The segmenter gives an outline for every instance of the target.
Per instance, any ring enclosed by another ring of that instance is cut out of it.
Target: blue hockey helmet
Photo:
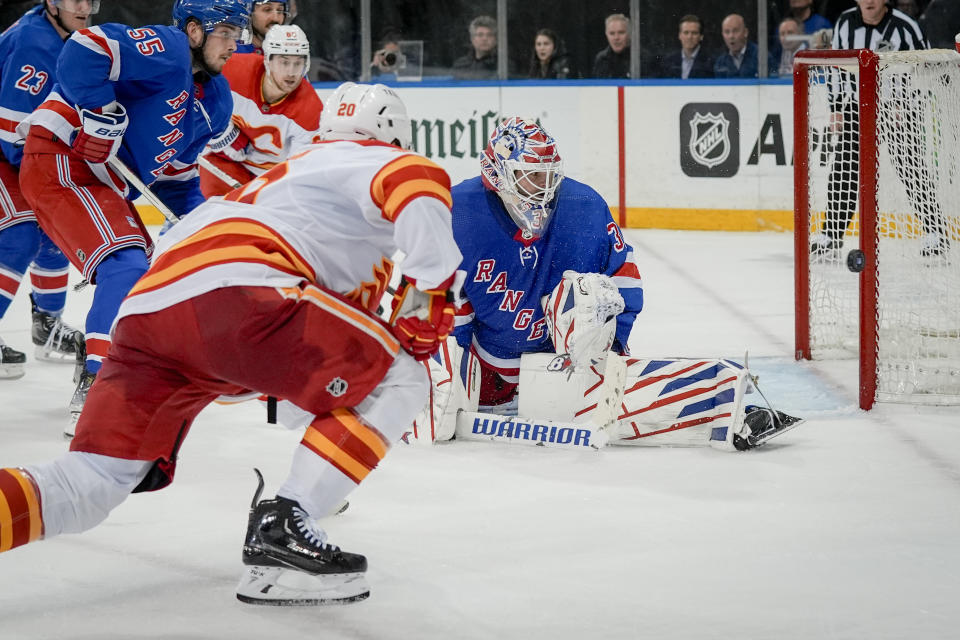
[[[176,0],[172,13],[174,26],[182,30],[186,29],[187,22],[192,18],[201,23],[205,33],[211,32],[218,24],[228,24],[244,29],[248,27],[251,8],[250,2],[243,0]]]

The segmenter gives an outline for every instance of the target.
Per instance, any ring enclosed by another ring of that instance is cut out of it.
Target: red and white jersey
[[[374,311],[394,269],[390,258],[399,250],[406,254],[399,269],[422,290],[435,288],[452,276],[463,259],[452,234],[450,184],[447,172],[421,155],[374,141],[336,141],[317,144],[218,200],[208,200],[161,236],[150,270],[136,284],[122,305],[118,317],[153,312],[215,289],[233,286],[294,287],[305,281],[336,291]]]
[[[255,175],[260,175],[308,145],[319,141],[318,132],[319,120],[323,105],[318,95],[305,77],[294,91],[276,103],[267,103],[263,96],[262,85],[265,73],[264,58],[259,54],[252,53],[232,56],[224,66],[222,73],[230,84],[234,105],[232,122],[250,141],[244,159],[239,164]]]

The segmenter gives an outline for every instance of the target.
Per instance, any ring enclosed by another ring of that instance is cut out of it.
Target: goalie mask
[[[493,133],[487,146],[480,158],[482,180],[487,188],[497,192],[508,213],[526,238],[538,238],[546,231],[553,209],[556,192],[563,179],[562,161],[556,147],[556,141],[540,124],[516,116],[503,121]]]
[[[411,135],[411,125],[404,103],[393,90],[382,84],[361,84],[347,82],[340,85],[328,99],[321,114],[319,132],[322,140],[361,140],[374,139],[406,149],[410,149]]]

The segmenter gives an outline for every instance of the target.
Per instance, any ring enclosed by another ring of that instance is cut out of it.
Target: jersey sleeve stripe
[[[110,68],[108,80],[112,81],[118,81],[120,72],[120,64],[119,45],[117,41],[107,37],[99,27],[92,27],[88,29],[82,29],[74,33],[71,37],[75,42],[98,54],[106,56],[110,61]],[[104,105],[95,105],[98,107]]]
[[[449,190],[442,187],[432,180],[422,179],[409,181],[400,185],[391,192],[389,197],[382,207],[382,215],[387,219],[394,222],[406,206],[415,199],[422,197],[431,197],[441,201],[448,210],[453,205]]]
[[[450,207],[452,203],[449,175],[437,165],[423,157],[415,155],[405,155],[387,164],[376,174],[371,182],[370,193],[372,201],[380,209],[387,220],[394,221],[409,201],[421,195],[436,197]]]
[[[611,276],[615,284],[620,288],[642,287],[642,278],[636,265],[632,262],[628,260]]]
[[[28,113],[0,107],[0,132],[5,133],[7,132],[14,133],[18,124],[29,115]]]
[[[44,102],[31,114],[24,119],[17,127],[17,133],[25,139],[31,125],[39,125],[51,132],[64,142],[70,144],[74,131],[82,125],[79,116],[74,108],[66,103],[58,93],[52,92]]]

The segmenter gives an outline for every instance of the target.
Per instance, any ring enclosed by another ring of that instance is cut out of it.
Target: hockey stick
[[[129,167],[117,157],[113,157],[108,160],[109,166],[119,173],[132,187],[139,191],[142,196],[163,215],[166,220],[172,224],[176,224],[180,220],[147,186]]]
[[[198,159],[198,164],[217,178],[226,184],[232,189],[240,188],[243,185],[229,174],[218,167],[204,156],[200,156]]]

